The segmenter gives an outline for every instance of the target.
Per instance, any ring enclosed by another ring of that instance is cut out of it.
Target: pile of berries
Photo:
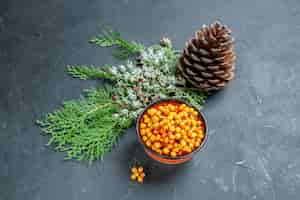
[[[146,110],[141,117],[139,128],[139,133],[142,140],[147,147],[160,154],[166,156],[175,157],[185,155],[190,153],[200,146],[203,141],[205,136],[204,129],[204,123],[198,111],[192,107],[180,102],[174,101],[168,101],[166,102],[162,102],[155,104]]]
[[[145,175],[144,170],[142,166],[138,167],[132,167],[131,172],[132,173],[130,179],[133,181],[137,181],[139,183],[143,183]]]

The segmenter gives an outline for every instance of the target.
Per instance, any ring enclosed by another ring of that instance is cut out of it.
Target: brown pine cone
[[[220,89],[227,85],[228,82],[234,78],[234,66],[236,57],[234,51],[234,41],[231,35],[231,31],[228,27],[217,22],[208,26],[203,26],[195,35],[195,37],[188,41],[177,64],[177,72],[183,77],[194,87],[203,91],[215,91]]]

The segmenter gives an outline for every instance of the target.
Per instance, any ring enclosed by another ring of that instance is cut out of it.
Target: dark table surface
[[[216,0],[205,1],[195,0],[190,1],[174,0],[76,0],[72,1],[52,0],[6,0],[1,0],[0,7],[0,200],[80,200],[84,199],[123,200],[155,199],[160,200],[197,200],[202,199],[213,200],[220,199],[233,200],[252,199],[281,200],[300,199],[300,136],[299,132],[300,114],[300,63],[300,0],[256,0],[252,1],[230,0],[221,2]],[[147,45],[157,42],[163,35],[171,38],[176,48],[181,49],[186,41],[204,23],[208,24],[218,19],[232,27],[236,43],[237,62],[236,67],[236,78],[227,89],[209,98],[204,113],[209,124],[209,139],[205,150],[198,154],[194,160],[184,165],[176,167],[165,167],[146,158],[137,143],[133,128],[129,129],[114,150],[106,155],[103,161],[96,161],[90,166],[84,163],[63,160],[64,154],[56,152],[45,146],[48,138],[40,135],[40,129],[32,123],[46,113],[60,107],[62,101],[79,97],[83,89],[91,87],[98,83],[91,81],[81,81],[70,78],[65,72],[66,64],[86,64],[101,65],[115,62],[111,55],[111,50],[98,48],[87,43],[88,39],[100,32],[101,28],[108,25],[122,33],[125,38],[142,42]],[[148,167],[150,172],[143,186],[129,182],[129,167],[136,159]]]

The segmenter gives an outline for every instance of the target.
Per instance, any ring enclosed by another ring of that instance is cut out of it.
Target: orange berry
[[[181,137],[181,134],[180,133],[176,133],[175,136],[175,137],[178,141]]]
[[[130,176],[131,181],[132,180],[136,180],[137,177],[133,174]]]
[[[197,124],[198,123],[194,120],[191,120],[191,122],[192,126],[196,126]]]
[[[164,149],[163,147],[163,153],[167,155],[168,155],[170,151],[169,150],[166,146]]]
[[[132,167],[131,171],[132,173],[136,173],[138,171],[136,167]]]
[[[188,153],[191,153],[192,151],[190,147],[186,146],[184,150]]]
[[[175,127],[173,126],[171,126],[170,129],[171,132],[175,132]]]
[[[189,132],[188,135],[190,138],[194,138],[198,135],[197,134],[193,132]]]
[[[142,166],[139,166],[141,167],[137,167],[139,168],[137,169],[139,173],[143,172],[143,170],[144,170]]]
[[[150,135],[152,136],[148,139],[152,142],[154,142],[156,140],[156,136],[154,135]]]
[[[146,129],[146,124],[145,123],[141,123],[140,126],[140,128],[144,129],[145,127]]]
[[[181,146],[186,146],[187,144],[185,140],[181,140],[180,143]]]
[[[176,152],[172,151],[170,155],[172,156],[170,157],[176,157],[177,156]]]
[[[145,173],[143,171],[140,175],[140,177],[144,178],[145,177]]]
[[[149,137],[149,139],[152,135],[151,131],[149,132],[147,132],[147,137]]]
[[[203,131],[202,133],[201,131],[198,135],[200,139],[203,139],[204,137]]]
[[[153,122],[159,122],[159,118],[157,116],[153,116],[152,119]]]
[[[143,123],[147,123],[151,120],[150,119],[149,117],[144,117],[143,121],[145,122]]]
[[[174,134],[170,134],[169,137],[172,141],[173,140],[175,139],[175,135]]]
[[[142,139],[144,142],[148,139],[147,138],[146,136],[143,136]]]
[[[196,141],[194,145],[196,147],[200,146],[201,143],[198,141]]]
[[[143,178],[142,177],[138,177],[137,180],[138,183],[143,183]]]
[[[169,143],[169,138],[167,137],[164,138],[164,143],[167,143],[165,144]]]
[[[195,110],[193,110],[192,113],[193,116],[197,117],[198,116],[198,112]]]
[[[157,122],[153,124],[153,126],[154,128],[158,128],[160,126],[159,122]]]
[[[150,141],[146,141],[146,145],[147,147],[151,147],[151,142]]]
[[[158,148],[157,149],[161,148],[161,144],[158,142],[156,142],[153,144],[154,148]]]
[[[156,135],[156,139],[158,142],[161,138],[161,137],[158,133],[158,135]]]
[[[144,129],[140,129],[140,135],[144,136],[145,134],[146,136],[146,130]]]

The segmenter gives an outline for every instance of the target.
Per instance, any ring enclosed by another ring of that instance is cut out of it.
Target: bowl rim
[[[198,152],[204,148],[202,147],[206,144],[208,137],[207,130],[208,130],[207,126],[207,122],[202,113],[198,108],[184,100],[179,98],[164,98],[162,99],[161,99],[154,101],[145,107],[141,113],[139,115],[136,122],[136,135],[137,133],[139,143],[148,151],[162,158],[170,160],[175,160],[189,158],[191,157]],[[147,147],[141,137],[139,129],[140,127],[140,122],[141,118],[146,111],[153,106],[159,103],[165,102],[169,102],[167,101],[175,101],[181,103],[183,103],[195,109],[199,114],[204,124],[204,138],[201,144],[195,149],[191,152],[187,154],[179,156],[174,157],[163,155],[160,154],[152,150],[151,148]]]

